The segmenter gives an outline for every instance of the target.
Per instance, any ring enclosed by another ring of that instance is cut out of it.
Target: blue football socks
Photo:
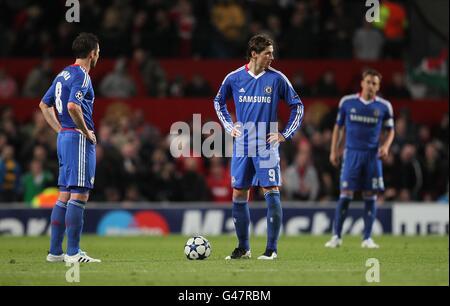
[[[55,255],[59,255],[63,254],[62,244],[63,242],[65,231],[65,217],[67,208],[67,204],[61,201],[57,201],[52,211],[51,216],[51,231],[50,250],[50,254]]]
[[[282,214],[280,195],[279,191],[270,191],[265,193],[265,197],[267,205],[267,242],[266,251],[268,250],[277,252],[277,243],[279,238],[283,215]]]
[[[65,218],[66,223],[67,237],[68,237],[67,244],[67,255],[72,256],[79,252],[80,246],[79,247],[81,233],[83,228],[83,220],[84,210],[86,202],[81,201],[77,200],[70,200],[67,205],[66,220]]]
[[[239,241],[239,248],[243,248],[246,250],[250,250],[249,240],[249,236],[250,214],[248,204],[245,200],[245,202],[233,201],[232,215],[235,226],[235,230]]]
[[[368,239],[371,237],[373,224],[376,218],[376,210],[377,212],[376,201],[377,197],[376,196],[372,196],[370,197],[365,197],[364,200],[365,204],[364,213],[364,240]]]
[[[334,234],[338,236],[338,238],[341,238],[343,226],[345,220],[347,216],[348,210],[349,205],[352,199],[352,197],[350,196],[341,194],[336,207],[335,213],[334,224],[334,229],[333,227]]]

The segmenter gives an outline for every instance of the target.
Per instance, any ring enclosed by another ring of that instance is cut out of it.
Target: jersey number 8
[[[57,82],[55,88],[55,102],[56,108],[59,114],[61,114],[63,110],[61,98],[62,89],[62,85],[61,82]]]

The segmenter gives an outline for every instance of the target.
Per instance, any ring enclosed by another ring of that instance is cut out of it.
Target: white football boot
[[[379,247],[379,245],[374,242],[372,238],[367,238],[369,239],[363,240],[362,244],[361,242],[361,247],[363,248],[374,249],[378,249]]]
[[[65,255],[64,253],[60,255],[55,255],[48,253],[47,258],[46,256],[46,261],[49,262],[64,262]]]
[[[343,245],[343,240],[336,235],[334,235],[327,243],[326,241],[325,247],[330,248],[337,248]]]
[[[74,263],[78,262],[83,263],[99,263],[102,261],[99,259],[95,259],[88,256],[86,252],[80,250],[77,254],[70,256],[66,254],[64,258],[64,261],[70,263]]]
[[[257,258],[259,260],[273,260],[277,258],[277,253],[274,251],[266,251],[265,253]]]

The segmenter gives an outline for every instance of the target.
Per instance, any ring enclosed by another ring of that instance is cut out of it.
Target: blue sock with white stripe
[[[66,219],[67,238],[68,236],[67,245],[67,254],[71,256],[76,254],[79,252],[80,246],[79,248],[80,238],[83,226],[83,220],[84,210],[86,203],[82,201],[76,200],[70,200],[67,206]]]
[[[353,197],[341,194],[337,204],[335,212],[334,225],[333,233],[339,237],[337,238],[341,238],[343,225],[348,213],[348,208],[352,198]]]
[[[239,248],[243,248],[247,250],[250,250],[249,238],[250,212],[247,202],[241,202],[233,201],[232,215],[235,226],[235,230],[239,241]]]
[[[59,255],[63,254],[62,244],[63,242],[65,231],[65,217],[67,208],[67,204],[61,201],[57,201],[52,211],[51,216],[51,231],[50,248],[49,252],[53,255]]]
[[[376,210],[377,212],[376,201],[377,197],[375,196],[371,196],[373,197],[365,197],[364,200],[365,204],[364,215],[364,240],[368,239],[371,237],[373,224],[376,218]]]
[[[266,250],[269,250],[277,252],[277,243],[279,238],[283,216],[282,211],[281,204],[280,195],[279,191],[268,191],[265,195],[267,206],[267,243]]]

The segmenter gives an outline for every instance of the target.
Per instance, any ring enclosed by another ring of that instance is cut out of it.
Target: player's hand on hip
[[[339,165],[339,157],[337,153],[337,152],[332,151],[330,154],[330,162],[334,167],[338,167]]]
[[[274,133],[269,133],[268,136],[267,143],[281,143],[285,141],[287,141],[286,140],[282,134],[278,132]]]
[[[231,132],[231,136],[234,137],[239,137],[243,134],[242,133],[240,130],[241,126],[240,124],[236,124],[233,128]]]
[[[86,137],[92,144],[96,144],[97,142],[96,137],[93,131],[89,130],[88,133],[88,135],[85,135]]]
[[[384,160],[388,155],[389,153],[389,149],[387,147],[383,146],[381,146],[378,151],[378,157]]]

